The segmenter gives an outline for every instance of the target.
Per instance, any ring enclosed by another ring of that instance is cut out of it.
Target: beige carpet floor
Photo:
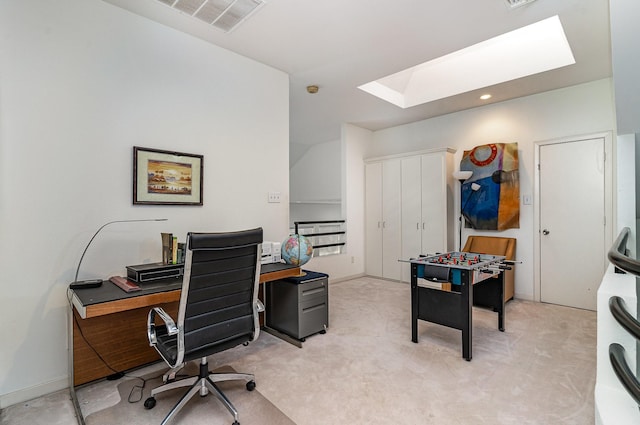
[[[364,277],[338,283],[330,283],[330,325],[326,334],[309,336],[301,349],[263,332],[258,340],[247,347],[239,347],[209,358],[212,369],[226,364],[238,371],[255,373],[258,392],[298,425],[351,424],[462,425],[586,425],[594,423],[594,390],[596,370],[596,312],[518,300],[508,302],[506,310],[505,332],[498,332],[496,313],[474,307],[473,338],[473,360],[467,363],[461,356],[461,336],[459,331],[421,321],[418,328],[419,344],[411,343],[410,302],[410,285]],[[5,425],[74,424],[73,416],[69,417],[68,393],[56,393],[27,403],[12,406],[0,412],[0,424]],[[85,416],[121,401],[120,393],[108,387],[114,383],[103,381],[83,388],[79,394]],[[194,409],[212,418],[219,417],[231,424],[230,415],[212,399]],[[191,417],[183,416],[176,424],[191,424]],[[241,420],[242,425],[267,423]],[[162,364],[156,366],[161,373]]]
[[[119,396],[119,403],[95,412],[86,417],[86,425],[110,425],[124,423],[130,425],[159,424],[187,390],[187,388],[181,388],[161,393],[156,396],[157,405],[151,409],[145,409],[143,403],[149,397],[151,389],[162,384],[161,374],[151,373],[139,379],[133,378],[126,378],[116,386]],[[253,424],[284,425],[296,425],[275,406],[262,396],[258,390],[247,391],[244,381],[217,382],[218,387],[222,390],[239,412],[240,423]],[[173,419],[173,423],[187,423],[191,425],[227,425],[233,422],[233,417],[223,405],[211,393],[205,397],[194,396]],[[181,372],[192,376],[197,374],[197,367],[192,363]],[[220,368],[215,372],[234,372],[231,367]]]

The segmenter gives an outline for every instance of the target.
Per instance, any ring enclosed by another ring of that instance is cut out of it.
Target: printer
[[[281,243],[277,242],[263,241],[262,246],[261,260],[261,264],[277,263],[281,262]]]

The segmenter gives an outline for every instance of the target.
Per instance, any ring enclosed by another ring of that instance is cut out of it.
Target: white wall
[[[521,196],[534,194],[534,142],[572,136],[615,130],[611,81],[606,79],[598,81],[486,106],[409,124],[374,132],[372,143],[366,146],[365,158],[369,158],[439,147],[451,147],[457,150],[454,163],[459,164],[464,150],[468,150],[477,145],[496,142],[518,142]],[[499,232],[501,236],[517,238],[517,259],[523,262],[516,267],[516,298],[534,299],[534,275],[533,270],[534,256],[533,221],[535,205],[521,205],[520,218],[520,228]],[[474,231],[465,229],[462,239],[466,241],[466,235]],[[459,194],[453,211],[459,211]],[[490,235],[497,232],[482,233]]]
[[[629,134],[640,133],[640,121],[638,117],[640,113],[640,80],[637,72],[640,67],[640,59],[638,41],[638,19],[640,15],[640,2],[629,0],[609,0],[612,68],[614,79],[617,129],[620,134]]]
[[[292,228],[295,221],[333,220],[342,219],[341,208],[341,187],[342,183],[341,154],[341,141],[337,140],[311,146],[297,162],[290,168],[290,219]]]
[[[291,201],[312,201],[341,200],[341,184],[342,180],[341,169],[341,141],[337,140],[310,146],[309,150],[290,168],[290,193]]]
[[[282,240],[288,231],[288,78],[285,74],[123,10],[99,0],[10,0],[0,2],[0,256],[4,268],[0,281],[2,325],[0,335],[0,407],[67,386],[67,288],[85,244],[100,225],[111,220],[156,217],[169,218],[163,223],[117,224],[105,229],[89,250],[79,278],[123,274],[125,265],[160,260],[160,231],[171,231],[183,239],[187,231],[219,231],[264,226],[266,240]],[[132,206],[132,149],[133,145],[204,154],[204,207]],[[267,204],[267,192],[282,192],[283,203]],[[269,179],[262,178],[262,170],[269,169]]]
[[[347,241],[346,252],[343,254],[312,258],[304,267],[309,269],[328,273],[332,282],[343,280],[353,277],[364,275],[364,164],[362,159],[367,145],[371,142],[372,132],[349,124],[343,124],[341,134],[341,173],[343,177],[341,185],[342,215],[346,219]]]
[[[627,242],[627,247],[630,251],[628,255],[632,258],[637,258],[636,251],[637,238],[636,227],[636,213],[635,209],[637,188],[636,171],[637,162],[635,161],[637,153],[635,135],[629,134],[627,135],[618,135],[617,140],[616,183],[616,204],[618,209],[616,219],[616,226],[614,229],[614,241],[623,227],[629,227],[631,233]]]

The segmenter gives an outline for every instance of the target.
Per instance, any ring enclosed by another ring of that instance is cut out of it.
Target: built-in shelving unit
[[[311,240],[313,248],[313,257],[345,253],[346,241],[346,224],[345,220],[317,220],[315,221],[295,221],[294,226],[293,233],[303,235]]]

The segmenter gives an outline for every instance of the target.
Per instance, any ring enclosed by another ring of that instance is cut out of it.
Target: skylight
[[[362,85],[358,88],[402,108],[406,108],[546,71],[573,64],[575,61],[558,15],[538,22],[482,42],[402,71]]]

